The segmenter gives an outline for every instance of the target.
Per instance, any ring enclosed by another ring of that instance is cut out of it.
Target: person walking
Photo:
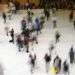
[[[49,68],[51,59],[51,55],[48,55],[46,52],[44,59],[45,59],[46,67],[46,72],[49,72]]]
[[[69,65],[66,60],[65,60],[63,64],[63,70],[66,75],[68,72],[68,75],[69,75],[69,69]]]
[[[70,61],[71,64],[75,63],[74,62],[74,55],[73,46],[72,46],[69,53]]]
[[[4,20],[4,23],[6,23],[6,14],[4,13],[3,12],[2,16]]]
[[[14,29],[12,28],[10,32],[10,35],[12,39],[8,42],[13,42],[14,44]]]
[[[35,68],[36,60],[36,54],[32,55],[31,54],[29,55],[30,59],[31,68],[31,72],[32,74]]]

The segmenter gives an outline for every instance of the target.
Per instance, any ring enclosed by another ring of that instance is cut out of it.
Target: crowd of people
[[[48,21],[50,16],[50,12],[49,9],[44,9],[44,16],[40,16],[40,18],[36,17],[34,21],[34,22],[33,24],[33,19],[31,18],[35,15],[34,14],[29,8],[27,11],[27,18],[23,17],[23,20],[21,22],[21,30],[20,34],[17,35],[16,40],[17,41],[13,40],[15,39],[14,35],[15,37],[15,32],[13,28],[12,28],[10,32],[7,27],[6,30],[7,32],[6,33],[7,37],[9,32],[10,33],[11,39],[10,41],[9,39],[9,42],[14,44],[15,43],[17,44],[18,50],[20,52],[21,52],[23,48],[28,54],[30,52],[29,48],[29,44],[31,41],[32,45],[40,43],[38,41],[38,37],[36,36],[40,36],[38,35],[42,33],[41,29],[42,30],[43,27],[44,29],[44,25],[45,21]],[[53,65],[55,72],[55,74],[61,73],[60,72],[63,64],[63,72],[68,73],[68,75],[70,71],[69,70],[69,62],[68,64],[67,59],[65,60],[64,61],[62,65],[62,58],[61,60],[60,56],[57,55],[54,59],[53,61]],[[52,56],[51,52],[53,52],[55,47],[54,44],[51,44],[49,50],[50,53],[45,53],[44,58],[46,66],[46,72],[49,72],[49,68],[51,67],[49,67],[51,60]],[[36,54],[32,55],[33,54],[29,54],[30,61],[31,67],[31,71],[32,73],[34,69],[35,69],[37,57]],[[75,60],[75,53],[73,47],[74,46],[72,46],[69,53],[70,63],[71,64],[73,64]],[[56,45],[59,41],[60,43],[60,37],[62,36],[60,32],[59,34],[59,31],[56,31],[55,36],[55,43]],[[73,10],[72,10],[69,16],[69,19],[71,23],[72,21],[74,22],[74,27],[75,29],[75,20],[73,21],[73,20],[74,15]],[[3,13],[2,16],[4,20],[4,23],[8,22],[7,21],[7,17],[6,13]],[[57,28],[57,21],[55,18],[53,21],[53,29]],[[53,13],[54,15],[55,13],[54,9],[53,11],[52,9]],[[13,13],[12,11],[11,13]],[[45,20],[46,19],[48,20]]]

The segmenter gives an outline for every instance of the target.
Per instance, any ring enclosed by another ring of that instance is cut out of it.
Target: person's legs
[[[46,72],[49,72],[49,62],[46,62]]]
[[[14,36],[12,36],[12,41],[14,45]]]
[[[6,23],[6,18],[4,18],[4,23]]]
[[[38,34],[38,29],[36,30],[37,32],[37,36]]]
[[[31,64],[31,73],[33,73],[33,68],[34,70],[33,64]]]
[[[18,48],[19,52],[21,52],[21,48],[20,44],[18,44]]]
[[[29,50],[29,45],[27,43],[26,47],[26,51],[28,54]]]

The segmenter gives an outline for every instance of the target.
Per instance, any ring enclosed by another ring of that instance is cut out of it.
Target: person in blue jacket
[[[39,31],[41,33],[40,23],[39,18],[36,18],[35,21],[35,29],[37,32],[37,36]]]

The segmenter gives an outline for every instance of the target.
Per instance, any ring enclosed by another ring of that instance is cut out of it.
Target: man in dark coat
[[[56,32],[55,36],[56,40],[56,43],[59,42],[60,35],[59,32]]]
[[[12,39],[9,41],[12,42],[14,43],[14,29],[12,28],[10,32],[10,35]]]
[[[67,72],[68,74],[69,75],[69,65],[68,65],[67,61],[64,61],[63,66],[63,70],[66,74]]]
[[[69,53],[70,59],[70,60],[71,65],[74,61],[74,53],[73,48],[72,46]]]
[[[44,57],[46,64],[46,72],[49,72],[49,67],[51,59],[51,55],[45,54],[45,57]]]
[[[4,23],[6,23],[6,14],[4,13],[3,12],[2,16],[4,20]]]

